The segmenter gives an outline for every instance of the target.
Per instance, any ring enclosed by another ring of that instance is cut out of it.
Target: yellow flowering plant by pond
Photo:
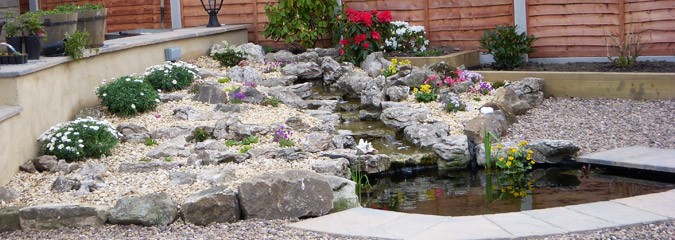
[[[519,173],[531,169],[535,162],[532,158],[533,151],[525,148],[529,142],[526,141],[519,142],[517,147],[507,148],[496,163],[497,167],[505,171],[506,174],[513,173]],[[497,148],[498,151],[502,151],[502,145],[498,143]]]

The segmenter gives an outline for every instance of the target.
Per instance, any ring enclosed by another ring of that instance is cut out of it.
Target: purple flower
[[[239,92],[237,93],[236,93],[234,97],[237,99],[241,100],[245,99],[246,95],[244,93],[240,92]]]
[[[288,140],[292,134],[292,132],[290,131],[285,131],[285,130],[284,126],[280,126],[280,128],[276,131],[274,133],[273,141],[276,142],[278,142],[283,139],[284,140]]]

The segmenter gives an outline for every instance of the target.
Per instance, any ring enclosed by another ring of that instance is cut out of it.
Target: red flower
[[[359,44],[367,39],[367,35],[365,34],[359,34],[354,37],[354,42],[357,44]]]
[[[390,11],[381,11],[383,12],[378,12],[377,17],[378,21],[383,22],[390,22],[394,19],[393,18]]]
[[[372,24],[372,15],[366,12],[360,12],[360,21],[366,25],[368,27],[370,27]]]
[[[367,42],[364,42],[363,46],[366,50],[367,49],[370,47],[370,44]]]
[[[344,46],[348,44],[349,44],[349,40],[347,39],[342,39],[340,42],[340,44]]]
[[[360,21],[360,16],[359,12],[351,8],[348,8],[345,12],[347,16],[348,20],[348,21],[353,22],[355,23]]]
[[[376,31],[372,31],[371,33],[371,37],[375,40],[380,40],[381,36],[379,32]]]
[[[345,50],[341,48],[340,50],[339,48],[339,53],[340,55],[344,55],[345,54]]]

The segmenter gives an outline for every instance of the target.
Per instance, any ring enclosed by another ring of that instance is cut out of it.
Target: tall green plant
[[[285,39],[286,44],[292,44],[299,41],[302,46],[307,48],[313,47],[321,36],[328,32],[329,28],[335,20],[336,10],[338,7],[337,1],[331,0],[280,0],[276,6],[266,5],[265,10],[269,23],[264,30],[263,35],[276,40]]]
[[[11,12],[7,12],[4,17],[5,24],[3,28],[5,32],[7,37],[14,37],[20,35],[22,30],[21,23],[21,21],[15,13]]]
[[[525,33],[516,33],[516,26],[496,26],[495,30],[486,30],[480,40],[481,47],[487,49],[489,54],[493,55],[495,61],[494,68],[501,70],[510,70],[519,67],[524,63],[523,54],[529,53],[535,51],[531,46],[536,39],[533,35],[528,35]]]

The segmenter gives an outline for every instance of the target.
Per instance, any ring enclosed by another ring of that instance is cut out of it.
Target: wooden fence
[[[645,45],[642,55],[663,56],[675,56],[675,0],[525,0],[527,31],[540,39],[534,43],[536,50],[530,57],[603,57],[607,55],[608,36],[628,31],[638,33]],[[342,0],[343,4],[357,10],[390,10],[395,20],[407,21],[412,24],[425,26],[431,45],[449,45],[465,49],[479,49],[478,41],[485,30],[494,28],[495,25],[514,25],[514,0],[420,0],[412,1],[390,0]],[[103,0],[109,10],[108,31],[115,31],[140,28],[159,28],[159,0]],[[261,44],[275,45],[275,42],[262,36],[262,32],[268,21],[264,11],[265,4],[276,4],[279,0],[227,0],[219,14],[219,21],[224,24],[251,24],[249,31],[249,40]],[[181,0],[182,26],[187,27],[201,26],[207,23],[208,17],[199,0]],[[62,2],[89,2],[85,0],[40,0],[42,6],[48,8]],[[169,0],[163,0],[166,4],[166,27],[170,27]]]

